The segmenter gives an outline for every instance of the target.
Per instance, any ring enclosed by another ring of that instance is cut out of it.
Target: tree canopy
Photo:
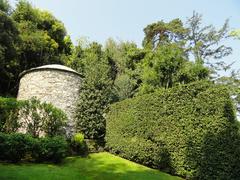
[[[66,30],[62,22],[56,19],[51,13],[34,8],[31,4],[25,1],[19,1],[12,15],[13,19],[16,21],[18,28],[20,32],[21,43],[19,47],[19,54],[20,64],[22,69],[27,69],[38,66],[46,64],[56,63],[65,64],[61,60],[61,54],[69,54],[71,50],[70,49],[71,43],[68,42],[69,38],[67,37]]]
[[[18,65],[17,58],[17,45],[19,42],[19,32],[16,23],[8,14],[9,10],[9,6],[7,2],[2,0],[0,2],[0,86],[0,94],[11,94],[13,90],[12,90],[15,85],[16,87],[16,80],[12,77],[16,77],[18,72],[16,69]]]

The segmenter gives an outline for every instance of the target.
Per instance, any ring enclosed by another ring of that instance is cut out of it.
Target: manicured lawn
[[[64,162],[60,165],[46,164],[16,164],[0,163],[0,179],[17,179],[24,180],[41,179],[46,180],[57,179],[55,180],[67,179],[72,180],[77,179],[86,180],[84,179],[103,180],[119,180],[117,179],[126,180],[156,180],[179,180],[180,178],[168,175],[168,174],[155,170],[140,165],[105,152],[92,154],[87,158],[73,157],[66,158]]]

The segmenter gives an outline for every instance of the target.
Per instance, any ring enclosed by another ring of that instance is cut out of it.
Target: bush
[[[86,143],[84,139],[84,135],[81,133],[76,133],[72,138],[70,143],[70,147],[72,151],[72,154],[82,155],[86,155],[88,153],[88,149]]]
[[[21,106],[19,119],[20,127],[25,131],[30,134],[34,137],[38,137],[41,135],[45,135],[53,137],[54,136],[66,134],[64,128],[66,124],[67,118],[66,114],[60,109],[56,108],[52,104],[43,102],[43,103],[38,100],[34,98],[31,99],[23,102]]]
[[[8,136],[6,144],[6,150],[5,155],[7,159],[13,162],[17,162],[24,158],[26,155],[31,149],[32,141],[30,136],[18,133],[16,133]]]
[[[32,157],[35,161],[39,162],[41,161],[60,162],[66,155],[67,146],[67,142],[61,137],[54,137],[34,138],[25,134],[16,133],[10,134],[0,133],[0,160],[15,162],[18,162],[23,159],[27,156]]]
[[[233,105],[226,88],[206,82],[198,82],[165,90],[159,90],[158,92],[130,99],[114,104],[110,107],[110,111],[107,115],[106,138],[106,144],[110,151],[123,157],[154,168],[158,168],[178,175],[192,179],[237,179],[240,172],[240,166],[239,162],[240,158],[240,146],[239,127],[236,120]]]
[[[37,140],[34,146],[33,147],[32,157],[38,162],[48,161],[57,163],[58,162],[59,162],[64,158],[66,157],[67,149],[67,144],[66,140],[62,137],[58,136],[54,137],[45,137],[37,139]]]
[[[6,144],[8,143],[6,143],[8,140],[8,135],[4,133],[0,132],[0,160],[5,160],[6,158],[6,150],[7,152]]]
[[[5,132],[9,133],[16,132],[20,127],[21,131],[22,131],[32,135],[32,136],[37,137],[41,135],[54,136],[61,135],[65,134],[65,127],[67,119],[66,114],[62,110],[55,107],[49,103],[43,103],[38,100],[34,98],[28,100],[22,101],[18,101],[13,98],[4,98],[0,97],[0,132]]]
[[[27,135],[21,134],[20,133],[10,134],[0,133],[0,160],[5,160],[13,162],[17,162],[24,158],[27,153],[31,151],[31,137]]]

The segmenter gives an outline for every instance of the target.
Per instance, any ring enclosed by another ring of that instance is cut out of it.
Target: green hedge
[[[206,82],[198,82],[160,91],[130,99],[114,104],[110,107],[110,111],[107,115],[106,140],[106,144],[110,151],[123,157],[151,167],[161,169],[180,176],[192,179],[238,179],[240,172],[240,144],[239,131],[232,102],[227,91],[223,86],[219,86]]]

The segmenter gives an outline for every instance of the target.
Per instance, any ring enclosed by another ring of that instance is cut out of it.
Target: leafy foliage
[[[76,135],[75,133],[71,139],[70,146],[70,147],[73,152],[71,153],[73,154],[82,155],[86,155],[88,152],[87,146],[85,141],[84,138],[84,134],[80,133],[76,133]]]
[[[2,12],[9,13],[10,9],[10,6],[7,0],[0,0],[0,9]]]
[[[0,146],[1,152],[0,159],[3,160],[8,160],[13,162],[17,162],[19,161],[26,156],[26,155],[30,150],[30,143],[31,141],[29,136],[27,135],[21,134],[15,133],[17,134],[8,134],[0,133]]]
[[[157,168],[185,177],[192,179],[238,179],[239,169],[240,171],[239,162],[239,127],[236,119],[232,102],[228,93],[225,87],[216,85],[206,82],[198,82],[187,85],[183,85],[178,87],[160,91],[130,99],[114,104],[110,107],[110,111],[107,115],[107,123],[106,142],[110,151],[123,157],[152,167]]]
[[[76,114],[76,120],[77,128],[78,132],[82,132],[86,138],[91,139],[100,139],[104,137],[105,133],[105,122],[104,113],[112,97],[111,86],[111,80],[109,77],[109,67],[107,62],[102,53],[101,46],[96,43],[91,43],[88,48],[84,49],[84,53],[81,59],[82,64],[84,68],[83,69],[83,74],[85,77],[80,87],[80,91],[79,100],[78,106]]]
[[[181,20],[179,19],[174,19],[168,23],[162,22],[164,21],[159,21],[155,23],[153,23],[144,28],[145,37],[143,41],[143,46],[144,46],[148,48],[155,49],[155,48],[167,43],[175,43],[183,40],[183,39],[187,32],[187,29],[183,27],[183,24]]]
[[[0,98],[0,132],[6,132],[10,133],[15,132],[20,129],[30,134],[35,137],[37,137],[43,134],[49,136],[63,135],[65,132],[64,128],[66,124],[67,118],[66,114],[61,110],[48,103],[42,103],[38,100],[34,98],[30,100],[22,101],[18,101],[13,98]]]
[[[162,21],[160,21],[151,24],[144,28],[145,36],[143,42],[144,47],[154,50],[161,46],[165,44],[169,44],[176,43],[183,47],[185,51],[189,56],[193,56],[195,61],[199,63],[205,63],[209,64],[212,68],[220,68],[225,63],[222,61],[213,62],[213,58],[218,60],[223,57],[227,56],[232,53],[232,48],[225,45],[222,42],[230,37],[229,34],[228,21],[227,19],[220,29],[216,29],[213,25],[202,26],[202,15],[195,12],[193,14],[186,22],[185,26],[180,19],[175,19],[167,23]]]
[[[176,44],[166,44],[168,45],[163,45],[157,48],[153,51],[148,52],[144,59],[138,64],[138,71],[141,82],[140,86],[137,93],[142,94],[152,92],[157,88],[170,88],[176,85],[189,83],[198,80],[207,79],[209,76],[209,69],[205,67],[201,64],[188,61],[185,53],[183,48]]]
[[[15,9],[12,10],[7,0],[1,0],[0,3],[0,81],[1,85],[0,90],[0,95],[5,96],[16,96],[18,84],[18,76],[21,72],[30,68],[47,64],[57,63],[60,64],[64,64],[68,57],[72,52],[72,44],[70,39],[66,32],[64,25],[51,14],[51,13],[34,8],[30,3],[24,0],[20,0],[17,4]]]
[[[0,160],[15,162],[18,162],[23,159],[27,156],[32,158],[37,162],[42,161],[58,162],[62,160],[66,155],[67,146],[67,142],[61,137],[46,137],[38,139],[25,134],[16,133],[10,134],[0,133]]]
[[[16,82],[17,84],[16,78],[18,75],[18,62],[16,61],[17,55],[17,51],[16,46],[19,41],[19,32],[17,28],[16,24],[10,16],[5,11],[9,8],[5,1],[1,0],[0,3],[0,85],[1,83],[0,91],[0,95],[8,95],[12,93],[16,90]]]
[[[65,158],[67,154],[67,143],[66,141],[63,137],[57,136],[53,137],[47,137],[36,139],[36,142],[33,147],[32,155],[34,159],[38,162],[48,161],[56,163],[60,162],[63,158]]]
[[[202,25],[202,15],[198,14],[199,13],[194,12],[192,16],[193,17],[188,18],[186,28],[188,29],[188,33],[186,35],[187,45],[188,49],[194,56],[196,61],[199,61],[203,63],[208,61],[211,58],[217,59],[221,59],[223,57],[227,56],[232,53],[232,48],[227,46],[222,43],[225,39],[229,38],[228,20],[226,20],[222,27],[218,30],[212,25],[205,26],[201,27]]]
[[[70,53],[71,45],[65,38],[67,38],[66,31],[64,25],[51,14],[46,11],[42,11],[38,9],[33,7],[30,3],[21,0],[18,3],[12,15],[13,19],[17,22],[18,28],[20,32],[21,43],[19,47],[20,58],[20,62],[21,70],[25,70],[34,67],[46,64],[57,63],[64,64],[61,61],[61,54],[65,53],[66,56]]]
[[[25,101],[21,107],[20,111],[19,120],[20,128],[22,128],[27,131],[26,132],[30,134],[34,137],[38,137],[42,134],[49,136],[63,135],[66,133],[65,132],[64,128],[66,124],[67,118],[66,114],[61,110],[48,103],[42,103],[38,100],[34,98],[30,99],[32,100]]]
[[[20,102],[16,101],[16,99],[12,98],[6,98],[0,97],[0,132],[15,132],[19,127],[19,125],[16,120],[18,119],[19,113]]]
[[[106,57],[109,63],[110,67],[110,76],[113,81],[114,81],[113,86],[113,90],[115,95],[116,101],[117,101],[133,97],[136,92],[137,92],[137,88],[139,87],[139,76],[137,68],[137,64],[142,61],[146,54],[145,50],[138,48],[136,44],[133,42],[117,42],[112,39],[109,39],[106,43],[104,51]]]

